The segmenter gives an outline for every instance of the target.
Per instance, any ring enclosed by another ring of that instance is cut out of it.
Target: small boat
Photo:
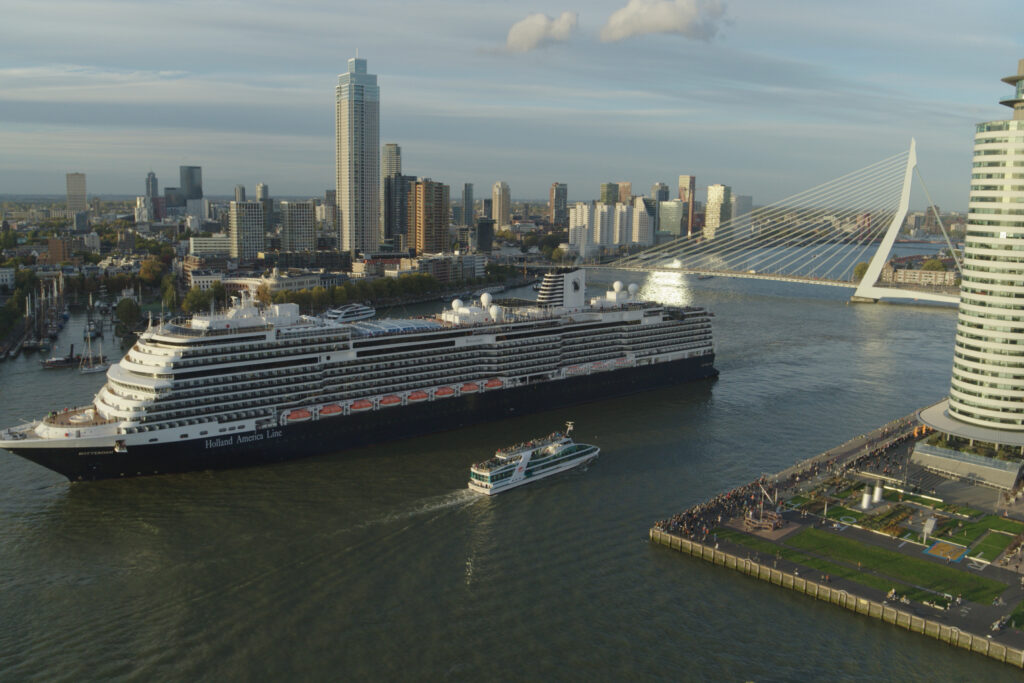
[[[480,386],[475,383],[470,382],[462,385],[461,388],[461,393],[474,393],[480,391]]]
[[[289,422],[295,422],[306,421],[311,420],[312,414],[309,410],[303,409],[294,409],[289,412],[286,418]]]
[[[574,422],[567,422],[565,432],[558,432],[499,450],[490,459],[472,466],[468,486],[469,490],[486,495],[493,495],[509,489],[590,463],[599,456],[600,450],[597,446],[575,443],[570,436],[574,426]]]
[[[453,388],[446,386],[437,389],[434,394],[436,398],[445,398],[453,396],[455,392]]]
[[[336,308],[330,309],[321,315],[322,317],[333,322],[344,323],[373,318],[376,314],[376,310],[372,307],[361,304],[348,304]]]
[[[488,389],[500,388],[503,384],[502,380],[496,378],[488,379],[484,386],[487,390]]]
[[[98,355],[93,355],[91,344],[91,339],[87,339],[87,347],[86,354],[81,357],[79,368],[80,374],[88,374],[104,372],[109,368],[109,364],[102,351],[102,342],[100,346],[100,351]]]
[[[702,274],[697,277],[698,280],[706,280],[714,278],[714,275],[708,274]]]
[[[319,415],[322,417],[328,417],[342,414],[343,412],[342,407],[336,404],[329,404],[322,407],[319,411]]]
[[[401,404],[401,397],[394,395],[387,395],[380,400],[380,407],[389,407],[399,405]]]
[[[372,409],[373,405],[372,402],[366,399],[360,399],[353,402],[350,407],[350,410],[357,412],[360,412]]]
[[[429,398],[429,394],[424,391],[419,390],[413,392],[408,395],[408,401],[413,402],[418,402],[426,400]]]

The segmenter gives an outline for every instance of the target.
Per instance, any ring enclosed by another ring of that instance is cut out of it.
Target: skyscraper
[[[235,186],[234,193],[234,198],[236,202],[242,202],[246,201],[246,191],[244,185],[239,184]]]
[[[380,207],[381,219],[379,240],[384,241],[392,241],[396,235],[404,234],[407,229],[405,214],[401,207],[408,202],[408,183],[402,181],[401,149],[398,144],[388,143],[383,148],[381,166],[382,175],[380,193]]]
[[[467,225],[473,225],[475,217],[474,206],[474,188],[472,183],[465,183],[463,189],[462,197],[463,209],[463,222]]]
[[[948,402],[948,414],[937,423],[927,419],[932,408],[922,414],[923,419],[938,429],[968,439],[1024,447],[1024,344],[1024,278],[1017,254],[1024,246],[1024,224],[1019,213],[1024,194],[1017,179],[1019,140],[1024,134],[1024,62],[1019,61],[1017,74],[1001,79],[1015,88],[1015,95],[1000,102],[1013,110],[1012,119],[976,124],[974,153],[951,384]]]
[[[410,183],[408,201],[409,236],[417,255],[447,251],[448,245],[448,223],[449,187],[443,183],[435,182],[428,178],[421,178]]]
[[[67,204],[67,211],[75,213],[88,210],[86,186],[86,175],[83,173],[66,173],[66,180]]]
[[[667,201],[669,200],[669,187],[664,183],[658,182],[653,184],[651,190],[651,198],[658,202]]]
[[[379,217],[379,91],[376,75],[367,74],[366,59],[350,58],[347,73],[339,75],[336,91],[336,187],[339,206],[339,248],[344,251],[374,252],[378,247]]]
[[[315,207],[313,201],[281,201],[280,206],[282,223],[281,240],[281,251],[301,252],[306,251],[310,252],[315,250]]]
[[[159,193],[158,182],[157,177],[153,171],[150,171],[147,175],[145,181],[145,195],[151,199],[160,196]]]
[[[567,198],[567,184],[555,182],[551,185],[549,193],[549,220],[554,225],[562,226],[566,224],[568,219]]]
[[[338,230],[337,195],[336,190],[330,189],[325,191],[323,200],[324,210],[324,215],[323,232],[330,232],[332,237],[336,238]]]
[[[262,206],[262,212],[265,232],[270,232],[273,227],[273,200],[269,194],[269,187],[264,183],[258,183],[256,187],[256,201],[260,202]]]
[[[269,189],[267,185],[261,182],[257,184],[256,189],[256,201],[262,201],[269,198]]]
[[[708,185],[707,192],[707,203],[705,211],[705,221],[703,231],[704,239],[714,239],[719,228],[730,220],[731,214],[731,187],[719,184]]]
[[[179,166],[180,182],[180,188],[184,194],[186,200],[203,198],[202,179],[202,171],[200,166]]]
[[[503,181],[498,181],[493,185],[492,192],[492,210],[491,217],[495,220],[495,224],[496,229],[501,229],[509,225],[511,221],[511,212],[510,189],[509,185]]]
[[[748,195],[733,195],[730,215],[734,228],[748,230],[751,228],[752,197]]]
[[[684,234],[687,236],[693,236],[694,228],[694,218],[696,201],[695,198],[695,176],[689,175],[680,175],[678,181],[678,188],[679,194],[678,198],[687,204],[687,214],[685,222],[685,230]]]
[[[621,181],[615,184],[618,186],[618,202],[632,205],[632,193],[631,182]]]
[[[612,205],[618,202],[619,194],[618,183],[602,183],[600,187],[600,203]]]
[[[252,264],[256,259],[258,253],[265,250],[265,235],[263,211],[263,204],[259,201],[232,202],[229,207],[229,237],[231,241],[230,256],[243,264]]]

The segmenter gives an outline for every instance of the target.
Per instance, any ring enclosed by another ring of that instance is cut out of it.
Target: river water
[[[942,397],[949,386],[955,311],[916,305],[847,305],[848,289],[661,275],[648,278],[644,292],[667,301],[705,304],[715,312],[718,380],[704,382],[270,467],[70,485],[56,474],[0,452],[0,680],[440,679],[751,680],[1017,680],[1014,669],[650,545],[645,536],[652,522],[741,483],[784,467]],[[602,456],[586,472],[574,472],[485,500],[465,490],[469,465],[503,445],[547,433],[574,419],[579,440],[600,445]],[[36,355],[0,364],[0,426],[91,399],[103,377],[39,369]],[[59,343],[80,342],[82,319],[75,317]]]

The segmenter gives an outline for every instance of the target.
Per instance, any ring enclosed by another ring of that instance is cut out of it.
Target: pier
[[[773,475],[766,475],[656,523],[649,531],[650,542],[940,641],[1024,669],[1024,520],[1020,486],[1004,494],[963,481],[946,479],[911,462],[911,454],[917,441],[929,435],[916,421],[915,412]]]

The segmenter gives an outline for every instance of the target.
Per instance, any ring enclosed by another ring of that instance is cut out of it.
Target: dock
[[[989,488],[981,496],[970,482],[948,481],[913,466],[909,456],[916,442],[929,436],[916,420],[916,411],[831,450],[808,459],[774,475],[766,475],[656,523],[648,532],[652,543],[886,623],[1024,669],[1024,503],[1020,489],[1000,495],[994,508],[983,503],[996,497]]]

